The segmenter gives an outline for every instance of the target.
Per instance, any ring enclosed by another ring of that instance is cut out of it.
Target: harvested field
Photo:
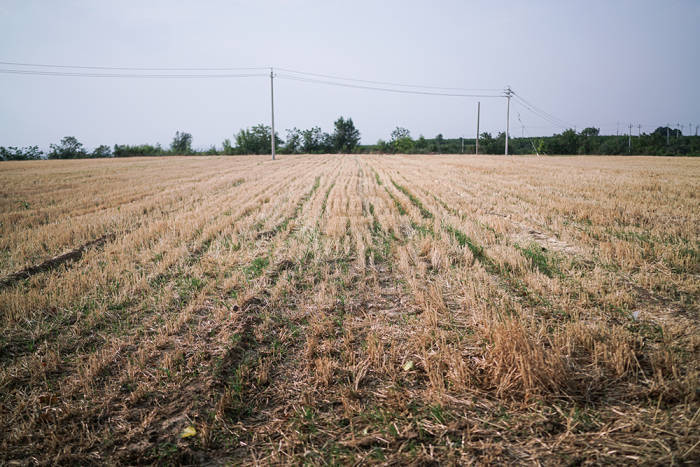
[[[627,157],[380,156],[333,155],[329,156],[207,157],[1,163],[0,178],[0,464],[183,463],[412,463],[700,463],[700,336],[698,324],[700,285],[700,159]]]

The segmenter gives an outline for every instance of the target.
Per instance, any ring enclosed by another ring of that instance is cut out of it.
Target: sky
[[[510,120],[512,136],[550,135],[567,127],[599,127],[604,134],[624,133],[632,123],[634,134],[668,124],[684,124],[684,135],[700,123],[700,0],[406,1],[262,1],[176,1],[0,0],[0,62],[111,67],[275,67],[275,128],[284,139],[285,129],[319,126],[329,132],[338,116],[352,117],[366,145],[388,137],[396,126],[408,128],[413,136],[475,137],[478,100],[481,104],[481,130],[495,134],[506,129],[506,98],[447,96],[395,93],[284,79],[284,69],[365,80],[472,89],[497,89],[489,92],[430,90],[439,93],[501,94],[506,85],[531,104],[555,117],[556,125],[525,107],[519,99],[511,99]],[[217,146],[243,128],[270,121],[270,71],[254,70],[262,76],[227,78],[142,78],[27,75],[0,73],[0,146],[48,146],[71,134],[91,149],[98,145],[157,143],[168,146],[177,130],[192,133],[194,148]],[[0,63],[0,70],[32,70],[104,73],[99,70],[25,67]],[[222,73],[135,71],[139,73]]]

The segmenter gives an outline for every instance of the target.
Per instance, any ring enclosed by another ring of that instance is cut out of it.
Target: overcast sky
[[[0,0],[0,61],[66,65],[148,67],[228,67],[269,66],[361,79],[462,88],[502,88],[507,85],[533,104],[575,127],[595,126],[610,134],[642,123],[644,132],[668,123],[694,127],[700,123],[700,0],[474,1],[158,1]],[[163,79],[100,78],[0,74],[0,146],[37,145],[43,148],[71,134],[90,148],[100,144],[170,143],[176,129],[191,132],[195,147],[219,146],[241,128],[270,121],[269,78]],[[473,137],[476,129],[476,100],[481,100],[481,128],[494,134],[505,129],[506,102],[503,98],[471,98],[396,94],[279,79],[275,80],[276,127],[284,139],[286,128],[320,126],[328,132],[338,115],[352,117],[366,144],[388,136],[396,125],[408,128],[413,136]],[[527,135],[551,134],[562,130],[514,102],[511,108],[511,129],[513,136]],[[1,70],[26,68],[13,65],[0,65]]]

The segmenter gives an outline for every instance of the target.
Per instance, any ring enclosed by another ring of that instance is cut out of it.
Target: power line
[[[382,81],[367,80],[363,79],[350,78],[333,75],[314,73],[299,71],[283,68],[275,68],[278,70],[289,73],[301,75],[318,77],[342,81],[347,81],[371,84],[385,85],[397,87],[405,87],[412,88],[431,89],[453,91],[467,91],[471,92],[476,91],[484,92],[499,91],[503,89],[497,88],[474,88],[452,87],[435,86],[411,84]]]
[[[102,66],[68,65],[0,61],[0,65],[7,65],[29,67],[92,70],[138,71],[234,71],[257,70],[268,70],[270,67],[143,67],[121,66]],[[284,68],[276,68],[277,70],[298,75],[325,78],[335,80],[357,82],[362,83],[383,85],[397,87],[402,87],[451,91],[487,92],[494,91],[500,91],[500,88],[472,88],[454,87],[434,86],[370,80],[344,77],[334,75],[308,72]]]
[[[517,96],[516,96],[516,102],[522,107],[528,110],[532,113],[551,124],[553,126],[558,127],[563,129],[574,128],[575,126],[561,120],[543,111],[541,111],[537,108],[527,103]]]
[[[552,122],[557,122],[556,124],[564,128],[572,128],[575,126],[539,108],[525,99],[520,95],[514,92],[515,97],[520,101],[521,105],[523,105],[531,111]]]
[[[284,68],[277,69],[287,73],[275,74],[279,78],[293,81],[357,89],[403,94],[450,97],[487,98],[514,97],[521,106],[553,125],[563,128],[572,127],[569,123],[539,108],[508,88],[505,92],[498,88],[473,88],[434,86],[352,78],[328,74],[306,72]],[[77,71],[60,71],[65,70],[127,71],[141,72],[146,71],[264,71],[268,67],[143,67],[67,65],[0,61],[0,65],[12,65],[22,67],[47,68],[51,70],[14,69],[0,68],[0,74],[72,77],[111,78],[138,78],[153,79],[166,78],[205,79],[255,77],[268,76],[264,73],[124,73]]]
[[[150,74],[116,73],[104,73],[72,72],[48,71],[30,70],[0,69],[0,73],[7,74],[46,76],[81,77],[98,78],[154,78],[158,79],[163,78],[230,78],[266,76],[266,73],[248,73],[226,74]]]
[[[277,74],[280,78],[297,81],[353,88],[407,94],[432,95],[450,97],[502,97],[502,95],[490,94],[484,94],[487,92],[500,91],[496,88],[487,88],[473,89],[453,87],[430,86],[382,81],[376,81],[351,78],[280,68],[278,69],[293,75]],[[80,71],[27,70],[1,68],[0,73],[22,75],[76,77],[109,78],[227,78],[267,76],[267,73],[248,73],[186,74],[160,73],[154,74],[132,73],[95,73]],[[247,70],[267,70],[267,67],[141,67],[107,66],[67,65],[0,61],[0,65],[10,65],[28,67],[35,67],[68,70],[161,71],[224,71]],[[351,81],[357,83],[377,84],[385,86],[371,86],[330,81],[329,80]],[[430,89],[449,91],[471,91],[463,93],[420,91],[415,89]],[[328,79],[319,79],[309,78],[303,76],[314,76]],[[412,89],[391,89],[393,87],[416,88]]]
[[[517,98],[522,102],[536,110],[537,112],[547,116],[552,119],[560,122],[565,124],[569,126],[573,126],[568,123],[562,119],[559,118],[539,108],[524,98],[519,94],[517,94]],[[515,91],[514,94],[516,94]]]
[[[526,101],[521,97],[516,95],[517,102],[523,107],[536,115],[554,125],[565,129],[574,127],[574,126],[538,108]]]
[[[540,155],[538,150],[534,143],[534,142],[530,136],[528,135],[527,139],[530,142],[533,149],[536,155],[538,156]],[[522,121],[520,115],[520,113],[517,113],[517,118],[519,122],[521,125],[522,132],[522,136],[520,137],[524,137],[525,130],[525,126]]]
[[[232,71],[255,70],[266,70],[270,67],[130,67],[108,66],[63,65],[13,62],[0,61],[0,65],[6,65],[32,67],[49,68],[74,69],[101,70],[134,71]]]
[[[546,121],[552,125],[558,127],[565,127],[561,123],[545,114],[540,113],[534,108],[519,99],[516,99],[515,102],[523,108],[529,111],[535,115]]]
[[[566,129],[568,126],[562,124],[546,115],[539,113],[538,111],[524,103],[520,101],[516,100],[515,102],[523,108],[527,110],[549,123],[550,123],[550,127],[554,127]]]
[[[204,79],[258,77],[267,76],[263,71],[270,67],[251,66],[247,67],[195,66],[173,67],[98,66],[33,63],[6,61],[0,61],[0,65],[10,65],[18,67],[48,68],[53,70],[29,70],[1,68],[0,74],[70,77],[109,78],[134,78],[157,79],[165,78],[178,79]],[[293,75],[278,75],[284,79],[312,83],[403,94],[429,95],[449,97],[504,97],[504,94],[490,94],[501,90],[497,88],[471,88],[438,86],[360,79],[328,74],[308,72],[284,68],[277,69]],[[574,128],[575,126],[541,109],[514,91],[512,95],[519,105],[554,126],[562,128]],[[230,71],[261,71],[258,73],[95,73],[68,70],[118,71],[136,72],[147,71],[159,72],[182,71],[204,72],[209,71],[225,72]],[[418,89],[442,91],[464,91],[462,92],[442,92],[420,91]],[[656,128],[651,124],[642,124],[642,128]],[[309,77],[326,78],[324,79],[314,79]],[[365,83],[366,85],[350,83]]]
[[[343,87],[388,92],[404,94],[426,95],[450,97],[489,97],[494,98],[503,97],[503,94],[477,94],[455,93],[443,93],[426,91],[395,89],[385,87],[367,86],[363,85],[337,82],[307,78],[305,78],[283,74],[277,74],[278,78],[289,80]]]

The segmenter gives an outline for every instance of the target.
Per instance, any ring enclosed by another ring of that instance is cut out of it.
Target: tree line
[[[387,140],[380,139],[376,144],[360,145],[360,134],[351,118],[339,117],[334,123],[332,133],[327,133],[317,126],[309,129],[287,128],[285,141],[275,132],[275,144],[281,154],[359,153],[396,153],[419,154],[458,153],[472,154],[476,152],[476,140],[472,138],[444,138],[441,133],[429,139],[421,135],[415,140],[408,129],[396,126]],[[554,136],[530,138],[524,137],[509,138],[509,154],[569,155],[584,154],[617,155],[634,154],[657,155],[700,155],[700,136],[683,136],[680,130],[667,127],[658,127],[655,131],[631,137],[600,135],[599,129],[590,127],[578,132],[570,128]],[[19,147],[0,147],[0,160],[66,159],[179,155],[241,155],[270,153],[271,127],[260,123],[250,128],[242,129],[231,139],[225,139],[220,148],[213,146],[205,150],[192,149],[192,137],[190,133],[177,131],[169,147],[165,149],[158,144],[100,146],[89,152],[74,136],[63,137],[59,144],[51,144],[46,156],[37,146]],[[501,132],[495,137],[485,131],[479,137],[479,154],[503,154],[505,150],[505,133]]]
[[[546,137],[509,137],[509,154],[574,155],[590,154],[595,155],[654,155],[667,156],[700,155],[700,136],[684,136],[680,130],[667,127],[659,127],[651,133],[630,136],[601,135],[598,128],[589,127],[577,133],[574,129],[567,129],[561,133]],[[429,140],[420,135],[417,139],[412,139],[409,130],[397,126],[387,141],[381,140],[375,145],[362,146],[363,152],[428,154],[433,153],[461,153],[474,154],[476,150],[476,139],[456,138],[446,139],[440,134]],[[505,133],[501,132],[494,138],[489,132],[480,133],[479,144],[479,154],[505,154]]]

